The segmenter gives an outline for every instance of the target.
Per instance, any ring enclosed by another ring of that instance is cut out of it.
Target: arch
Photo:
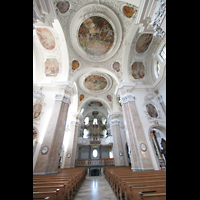
[[[155,150],[153,142],[150,133],[153,128],[157,129],[161,131],[162,131],[162,134],[163,132],[166,140],[166,127],[160,124],[155,124],[151,126],[150,126],[148,130],[148,135],[150,143],[151,149],[153,153],[154,159],[156,163],[158,169],[160,169],[160,163],[157,155],[156,154],[156,150]]]
[[[107,111],[105,112],[103,111],[106,110],[102,108],[100,109],[101,108],[95,109],[102,112],[102,114],[103,112],[106,117],[107,115],[107,113],[106,112],[110,112],[112,109],[110,107],[109,103],[104,100],[103,98],[99,97],[90,97],[86,99],[84,103],[83,101],[83,103],[80,107],[79,110],[80,108],[80,112],[82,108],[86,106],[86,104],[87,104],[91,101],[100,101],[105,104],[104,108],[107,108]],[[87,109],[89,110],[83,112],[85,117],[85,114],[90,112],[92,108],[91,109]]]
[[[151,126],[150,127],[148,131],[149,140],[150,138],[151,140],[150,131],[154,128],[155,128],[163,132],[165,136],[166,139],[166,127],[160,124],[155,124]]]
[[[122,58],[123,75],[123,80],[129,80],[129,65],[128,67],[129,61],[129,55],[132,48],[131,47],[132,42],[135,36],[135,35],[137,32],[139,25],[135,25],[135,23],[130,29],[130,30],[127,36],[126,43],[124,45],[124,50]]]
[[[91,72],[91,73],[94,72],[99,72],[109,74],[117,83],[118,85],[120,82],[120,81],[116,75],[112,72],[111,71],[106,69],[100,68],[90,67],[92,68],[84,68],[76,72],[73,76],[70,81],[74,82],[75,81],[81,76],[86,73]]]

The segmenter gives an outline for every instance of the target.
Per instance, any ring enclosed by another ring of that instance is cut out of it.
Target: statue
[[[165,141],[162,137],[161,144],[161,145],[163,149],[161,150],[161,154],[163,154],[166,160],[166,139]]]

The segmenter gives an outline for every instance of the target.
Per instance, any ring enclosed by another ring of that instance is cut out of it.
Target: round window
[[[93,152],[93,157],[97,157],[98,153],[97,149],[94,149]]]

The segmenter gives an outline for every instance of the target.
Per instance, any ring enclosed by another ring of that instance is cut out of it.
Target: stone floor
[[[107,181],[104,176],[94,176],[90,177],[86,176],[85,179],[80,188],[74,199],[75,200],[117,200],[117,199],[111,187]]]

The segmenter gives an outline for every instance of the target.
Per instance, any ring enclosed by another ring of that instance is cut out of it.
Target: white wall
[[[89,159],[89,146],[82,146],[81,149],[80,155],[80,159]]]
[[[101,146],[101,158],[109,158],[109,146]]]

